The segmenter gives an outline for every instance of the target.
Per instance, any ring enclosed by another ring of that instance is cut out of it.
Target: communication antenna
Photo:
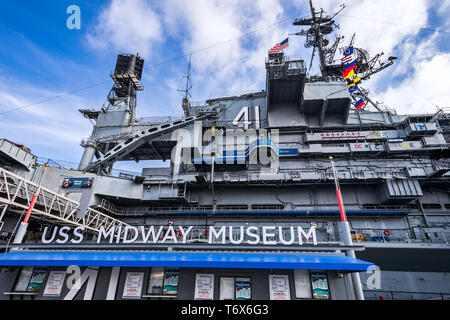
[[[317,12],[313,5],[312,0],[308,1],[310,6],[311,18],[296,19],[293,24],[297,26],[308,26],[309,30],[302,30],[294,35],[306,36],[305,47],[308,48],[312,47],[313,51],[311,59],[310,68],[311,68],[317,50],[320,61],[320,68],[323,76],[335,75],[333,74],[337,73],[333,71],[334,67],[332,64],[333,63],[335,54],[340,43],[344,37],[339,35],[337,35],[332,45],[329,47],[330,42],[326,37],[333,32],[335,27],[338,27],[333,20],[341,11],[345,9],[345,4],[341,4],[341,9],[331,16],[327,15],[323,9]]]
[[[311,14],[311,18],[296,19],[293,24],[297,26],[304,26],[310,28],[293,34],[306,37],[305,48],[313,48],[310,66],[310,69],[317,51],[320,59],[320,69],[323,76],[340,76],[343,72],[341,63],[334,64],[334,58],[340,43],[344,40],[344,36],[337,34],[334,41],[331,45],[327,37],[339,27],[333,20],[340,12],[346,8],[346,4],[342,4],[340,9],[333,15],[327,15],[323,9],[316,11],[311,0],[309,1]],[[397,57],[390,56],[387,60],[382,61],[381,57],[385,54],[383,52],[371,57],[365,49],[355,47],[355,61],[358,67],[358,72],[361,80],[367,80],[373,75],[393,65]],[[354,46],[356,34],[353,34],[347,47],[341,49],[342,53],[348,46]]]
[[[186,79],[186,85],[184,90],[176,90],[179,92],[184,92],[184,96],[182,100],[182,108],[184,112],[185,117],[189,117],[190,115],[190,109],[191,107],[189,99],[191,97],[190,90],[192,89],[191,72],[191,53],[189,57],[188,71],[186,76],[184,76]]]

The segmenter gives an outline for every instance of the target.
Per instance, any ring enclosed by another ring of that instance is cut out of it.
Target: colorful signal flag
[[[353,56],[351,55],[346,57],[345,56],[342,60],[341,58],[341,63],[343,64],[347,64],[353,62],[354,62]]]
[[[356,93],[359,89],[360,88],[356,85],[349,87],[349,92],[352,93]]]
[[[355,73],[353,69],[350,70],[343,73],[342,74],[342,75],[344,79],[348,79],[355,76]]]
[[[359,109],[365,106],[366,104],[366,102],[362,99],[359,100],[359,101],[355,103],[355,108],[358,109]]]
[[[349,79],[347,79],[347,84],[349,87],[357,85],[361,83],[361,81],[360,77],[355,77],[353,80]]]
[[[353,46],[351,46],[347,48],[344,52],[344,57],[347,57],[353,55],[354,51],[354,50]]]
[[[344,71],[355,70],[357,67],[355,62],[352,62],[352,63],[345,65],[344,66]]]

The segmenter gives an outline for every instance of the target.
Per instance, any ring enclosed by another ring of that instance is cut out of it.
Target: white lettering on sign
[[[285,245],[302,244],[311,240],[314,245],[317,245],[316,231],[317,227],[312,223],[310,228],[307,233],[301,226],[284,228],[280,226],[264,226],[260,227],[252,226],[223,226],[218,229],[211,226],[203,233],[208,240],[208,244],[215,244],[219,243],[224,244],[228,242],[237,245],[245,243],[251,245],[261,244],[264,245],[274,245],[281,244]],[[102,225],[98,233],[96,243],[104,243],[106,240],[109,244],[118,243],[128,244],[135,243],[183,243],[187,243],[189,234],[192,232],[193,226],[186,228],[179,225],[177,230],[173,225],[156,227],[152,226],[147,227],[141,226],[110,227],[107,231]],[[76,227],[72,233],[70,227],[54,227],[49,240],[47,235],[48,229],[46,226],[42,235],[42,243],[48,244],[54,242],[61,244],[69,242],[74,243],[81,243],[83,239],[83,235],[84,227]]]

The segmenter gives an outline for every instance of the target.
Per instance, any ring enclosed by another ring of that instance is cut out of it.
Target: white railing
[[[36,203],[31,213],[31,218],[42,218],[56,224],[80,226],[97,233],[102,225],[106,230],[113,226],[127,226],[127,224],[102,213],[91,208],[87,209],[84,215],[78,217],[80,210],[80,204],[66,197],[34,183],[10,172],[4,169],[0,168],[0,204],[11,206],[25,210],[29,208],[34,195],[37,194],[37,198]]]

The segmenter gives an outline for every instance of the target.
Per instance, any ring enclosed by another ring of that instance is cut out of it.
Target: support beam
[[[135,134],[128,139],[118,144],[115,148],[111,150],[96,161],[87,167],[86,171],[95,170],[98,168],[105,168],[113,164],[117,161],[119,161],[144,144],[152,141],[153,139],[165,134],[172,132],[177,129],[185,127],[192,124],[196,121],[215,117],[215,112],[205,114],[191,117],[186,119],[174,121],[151,127]]]

